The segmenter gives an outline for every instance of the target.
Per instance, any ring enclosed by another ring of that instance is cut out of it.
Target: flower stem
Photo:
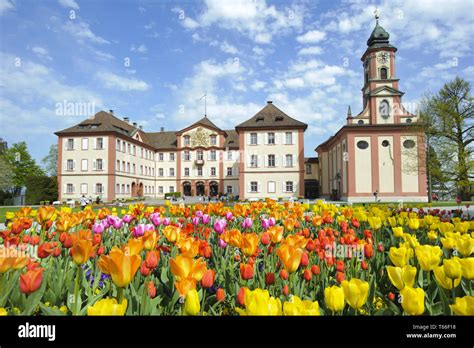
[[[123,289],[122,287],[118,287],[117,290],[118,303],[121,304],[123,300]]]
[[[77,269],[75,282],[74,291],[74,303],[73,310],[74,308],[73,315],[78,315],[78,310],[80,309],[79,288],[79,284],[81,268],[78,264],[77,266]]]
[[[201,316],[204,312],[204,307],[206,296],[206,289],[203,289],[202,305],[201,306]]]

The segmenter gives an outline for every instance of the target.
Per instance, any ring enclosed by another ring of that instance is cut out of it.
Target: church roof
[[[389,44],[389,39],[390,35],[389,34],[383,27],[379,25],[379,23],[378,19],[377,19],[375,28],[373,30],[368,40],[367,39],[367,44],[369,48],[391,47],[393,47],[393,46]]]
[[[268,101],[266,106],[257,113],[252,117],[246,121],[236,126],[236,129],[249,128],[265,128],[269,127],[274,128],[301,128],[306,129],[308,125],[304,123],[292,118],[286,114],[281,110],[274,105],[271,101]]]

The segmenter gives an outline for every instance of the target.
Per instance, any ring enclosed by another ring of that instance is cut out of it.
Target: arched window
[[[380,71],[381,77],[381,79],[387,79],[387,68],[383,67],[383,69],[382,67]]]

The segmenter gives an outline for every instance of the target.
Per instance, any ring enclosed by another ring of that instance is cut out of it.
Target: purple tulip
[[[102,233],[104,230],[104,225],[101,223],[96,223],[98,222],[94,223],[93,228],[93,232],[98,234],[102,234]]]
[[[223,239],[219,239],[218,245],[220,246],[218,247],[224,248],[228,245],[227,244]]]
[[[214,226],[214,230],[219,234],[223,233],[225,229],[227,224],[225,220],[223,219],[219,219],[215,221]]]
[[[194,226],[198,226],[200,222],[200,218],[198,217],[193,217],[192,220],[192,222]]]
[[[159,213],[155,213],[151,214],[150,218],[152,223],[156,226],[157,226],[161,225],[162,221],[162,220]]]
[[[115,216],[110,215],[110,216],[107,217],[109,224],[110,224],[116,229],[120,229],[122,227],[123,221],[123,220]]]
[[[124,215],[122,219],[123,219],[124,222],[128,224],[133,218],[131,215],[127,214],[125,215]]]
[[[253,222],[251,218],[245,218],[245,219],[242,224],[242,228],[247,229],[251,228],[253,224]]]
[[[101,223],[104,227],[105,230],[107,228],[110,227],[110,225],[108,221],[108,219],[105,219],[101,221]]]
[[[226,215],[226,219],[229,221],[233,219],[233,215],[232,212],[227,212]]]
[[[269,225],[270,227],[275,225],[276,223],[276,221],[274,217],[271,217],[267,220],[269,220]]]
[[[168,226],[170,223],[170,218],[167,217],[163,219],[163,224],[164,226]]]
[[[261,220],[261,224],[263,229],[266,230],[270,227],[270,224],[269,219],[262,218]]]
[[[208,214],[204,214],[202,217],[202,220],[203,224],[208,224],[210,220],[210,216]]]
[[[196,211],[195,213],[195,216],[199,218],[202,218],[203,214],[203,212],[199,210],[200,211]]]
[[[145,225],[143,224],[138,224],[133,230],[133,236],[136,238],[143,236],[145,232]]]

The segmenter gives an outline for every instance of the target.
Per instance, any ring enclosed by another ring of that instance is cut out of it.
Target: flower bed
[[[283,204],[268,200],[229,207],[223,204],[171,205],[147,207],[140,203],[122,211],[102,209],[97,213],[89,209],[74,213],[68,208],[41,207],[36,210],[24,208],[14,214],[7,214],[10,219],[6,230],[0,232],[0,314],[7,315],[324,315],[474,315],[474,309],[474,231],[474,222],[469,217],[438,210],[395,210],[385,206],[365,208],[338,207],[320,202],[310,210],[308,205],[288,202]]]

